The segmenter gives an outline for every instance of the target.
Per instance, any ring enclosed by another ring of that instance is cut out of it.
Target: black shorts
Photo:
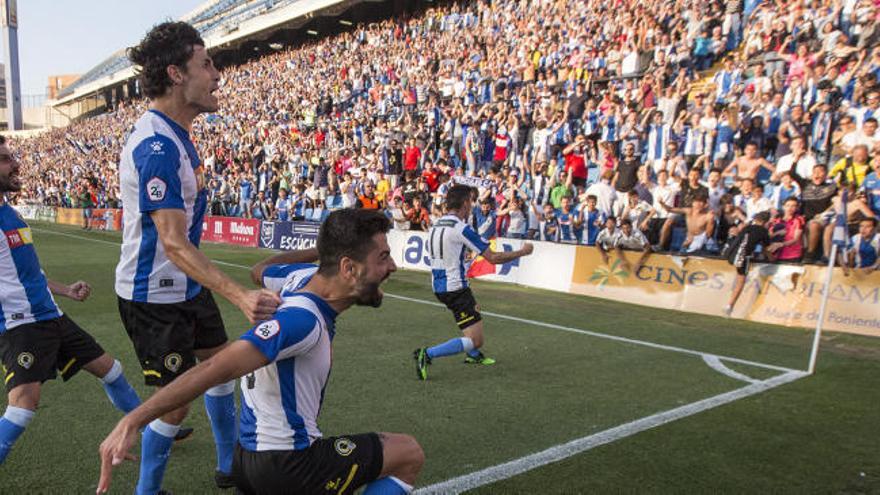
[[[743,276],[747,276],[751,263],[751,258],[747,258],[742,262],[741,266],[735,266],[737,274]]]
[[[435,293],[436,298],[441,302],[451,311],[460,330],[464,330],[468,327],[482,320],[477,303],[474,298],[470,288],[465,288],[456,291],[440,293]]]
[[[66,315],[54,319],[30,323],[19,326],[0,334],[0,358],[5,374],[5,385],[8,392],[19,385],[36,382],[41,383],[56,377],[56,370],[60,373],[64,381],[70,380],[83,366],[106,353],[97,342]]]
[[[293,451],[266,451],[252,452],[237,445],[233,461],[233,474],[237,487],[243,495],[286,494],[290,493],[301,494],[341,495],[354,493],[358,488],[378,478],[381,473],[383,462],[383,448],[378,433],[366,433],[354,435],[318,439],[307,450]]]
[[[136,302],[118,298],[119,313],[124,327],[132,342],[143,371],[146,385],[163,386],[196,365],[195,350],[213,348],[221,345],[228,341],[220,312],[210,291],[203,288],[199,294],[187,301],[167,304]]]

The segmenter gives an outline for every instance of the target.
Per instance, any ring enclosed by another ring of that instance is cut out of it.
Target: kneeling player
[[[353,305],[380,306],[383,294],[379,287],[396,269],[387,241],[388,219],[377,211],[345,209],[332,213],[322,225],[318,240],[319,266],[258,264],[253,273],[269,288],[280,289],[283,302],[271,319],[259,324],[210,359],[197,365],[152,396],[144,405],[123,418],[101,447],[102,469],[99,492],[108,490],[112,466],[122,462],[135,440],[137,429],[160,415],[190,401],[211,387],[241,376],[242,399],[239,435],[233,466],[235,484],[244,494],[319,493],[336,494],[351,493],[366,483],[365,495],[410,493],[425,459],[421,448],[412,436],[392,433],[370,433],[323,438],[316,424],[331,366],[331,347],[337,315]]]
[[[435,347],[415,349],[414,354],[418,379],[427,380],[427,367],[434,358],[466,353],[465,363],[494,364],[494,360],[483,355],[480,349],[483,344],[482,322],[478,306],[468,285],[465,266],[465,249],[480,254],[491,264],[503,264],[532,253],[533,245],[525,242],[520,249],[514,251],[496,252],[465,222],[470,216],[473,205],[470,186],[459,185],[449,189],[446,200],[447,214],[437,221],[431,229],[428,246],[431,260],[433,287],[436,297],[452,312],[456,322],[464,337],[452,339]]]
[[[125,413],[139,406],[140,400],[122,373],[121,364],[104,351],[96,341],[61,311],[51,294],[66,296],[77,301],[84,301],[92,291],[87,283],[79,281],[68,286],[46,278],[42,271],[33,244],[31,230],[18,214],[5,200],[5,193],[20,191],[19,164],[8,149],[4,138],[0,135],[0,229],[4,235],[0,237],[0,351],[9,403],[0,421],[0,465],[4,461],[13,445],[31,421],[39,402],[42,383],[59,373],[66,382],[82,368],[103,380],[105,390],[114,405]]]

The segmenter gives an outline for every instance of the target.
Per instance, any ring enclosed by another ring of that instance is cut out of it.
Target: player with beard
[[[67,297],[76,301],[83,301],[90,296],[91,289],[87,283],[80,281],[67,285],[48,279],[42,271],[33,242],[31,230],[14,208],[7,203],[6,194],[21,191],[20,164],[8,148],[5,138],[0,135],[0,303],[0,355],[8,397],[6,410],[0,418],[0,466],[33,418],[40,401],[42,383],[56,377],[56,369],[65,382],[82,369],[101,379],[105,390],[113,405],[127,413],[140,404],[140,400],[122,373],[122,365],[103,350],[99,344],[62,311],[55,302],[53,294]],[[15,492],[15,485],[10,478],[3,487]]]
[[[360,209],[344,209],[333,212],[322,225],[317,242],[319,266],[279,265],[274,262],[303,259],[307,256],[271,259],[254,267],[252,275],[261,277],[267,287],[280,287],[283,303],[268,321],[261,322],[209,360],[204,361],[152,396],[148,401],[121,420],[101,446],[102,473],[97,492],[104,493],[109,489],[111,469],[127,457],[139,428],[159,416],[180,407],[212,387],[241,377],[242,407],[233,472],[237,488],[245,494],[306,493],[350,494],[366,483],[365,495],[410,493],[424,462],[423,450],[412,436],[392,433],[370,433],[324,438],[316,425],[331,367],[331,350],[337,315],[354,305],[380,307],[384,295],[380,286],[396,269],[386,237],[390,221],[379,212]]]
[[[133,344],[148,386],[165,387],[197,363],[216,354],[228,343],[222,317],[210,291],[215,291],[240,308],[252,323],[270,317],[281,300],[269,290],[247,290],[217,268],[198,248],[207,204],[207,193],[202,164],[190,136],[193,120],[202,113],[217,111],[219,104],[214,94],[221,78],[197,30],[184,22],[167,22],[156,26],[127,54],[137,67],[144,93],[151,100],[150,107],[135,124],[120,155],[119,180],[123,204],[123,241],[115,284],[121,320]],[[159,493],[172,442],[190,406],[183,402],[178,409],[167,411],[144,429],[137,495],[151,495]],[[217,457],[215,481],[219,488],[233,487],[231,473],[235,439],[234,382],[225,382],[206,391],[205,405],[214,435]]]

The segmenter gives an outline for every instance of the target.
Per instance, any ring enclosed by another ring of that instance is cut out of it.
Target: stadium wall
[[[654,254],[633,274],[613,252],[606,265],[594,247],[541,242],[534,242],[535,249],[533,255],[501,265],[492,265],[479,256],[472,261],[467,275],[499,282],[619,301],[652,307],[719,316],[732,288],[736,271],[724,260],[707,258]],[[750,271],[747,283],[733,316],[751,321],[795,327],[815,327],[827,267],[812,265],[755,264]],[[880,271],[866,275],[858,271],[845,274],[841,268],[834,268],[824,328],[835,331],[880,337]],[[307,222],[285,222],[223,217],[207,217],[203,223],[203,241],[284,250],[302,249],[316,246],[319,224]],[[424,232],[391,230],[388,237],[392,255],[398,267],[425,272],[431,271],[427,245],[428,234]],[[25,219],[82,226],[82,209],[20,205],[15,207]],[[121,210],[94,209],[92,213],[93,227],[118,231],[121,227]],[[492,239],[493,250],[508,251],[518,249],[524,241],[509,239]],[[633,265],[639,253],[628,252],[625,258]]]
[[[637,272],[632,273],[625,269],[615,253],[610,254],[610,264],[604,264],[597,249],[591,247],[539,242],[535,242],[535,251],[531,256],[500,266],[492,266],[480,257],[473,261],[468,274],[501,282],[619,301],[652,307],[719,316],[730,294],[736,271],[725,260],[653,254]],[[733,316],[751,321],[795,327],[815,327],[827,267],[810,265],[756,264],[751,269],[747,283]],[[865,275],[859,272],[845,275],[841,268],[834,268],[824,327],[829,330],[880,337],[880,272]],[[393,258],[399,267],[429,272],[426,232],[390,231],[389,238]],[[492,240],[494,249],[508,251],[519,248],[522,241],[507,239]],[[636,264],[638,253],[630,252],[624,254],[631,264]]]

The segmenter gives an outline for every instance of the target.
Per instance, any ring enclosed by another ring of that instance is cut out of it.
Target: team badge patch
[[[348,438],[338,438],[334,443],[334,448],[341,456],[346,457],[352,453],[356,449],[356,444]]]
[[[17,363],[23,368],[27,370],[30,369],[33,364],[35,359],[32,353],[26,352],[22,352],[17,358]]]
[[[254,329],[254,334],[258,337],[263,340],[267,340],[273,337],[279,333],[280,329],[280,323],[276,320],[271,320],[263,323],[258,326]]]
[[[180,354],[176,353],[172,353],[167,355],[164,361],[165,367],[172,372],[175,373],[179,370],[182,364],[182,358]]]
[[[150,200],[156,202],[161,201],[165,198],[167,187],[166,183],[161,178],[157,177],[152,177],[147,183],[147,194]]]

